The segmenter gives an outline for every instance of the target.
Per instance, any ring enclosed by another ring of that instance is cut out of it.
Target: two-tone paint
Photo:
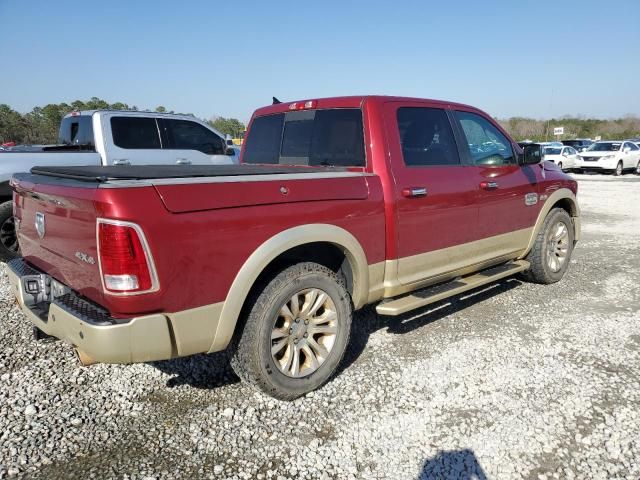
[[[490,116],[473,107],[448,102],[397,97],[342,97],[317,100],[316,108],[360,108],[363,114],[366,166],[344,172],[306,173],[303,166],[297,174],[107,182],[99,185],[61,185],[44,178],[20,177],[15,182],[16,215],[20,220],[19,236],[25,260],[109,311],[112,316],[123,320],[161,314],[169,320],[175,344],[172,356],[224,349],[232,336],[243,305],[253,285],[270,266],[295,248],[335,248],[345,257],[349,288],[356,308],[380,300],[527,254],[547,212],[556,205],[567,210],[574,219],[577,239],[579,230],[576,182],[556,168],[534,165],[476,166],[460,148],[460,166],[406,167],[403,162],[396,113],[400,106],[428,107],[477,113],[510,138]],[[116,296],[103,292],[97,265],[81,261],[76,252],[96,258],[96,218],[133,222],[141,227],[154,258],[159,282],[158,291],[142,295]],[[48,234],[40,240],[35,230],[35,212],[45,213]],[[258,109],[253,117],[288,111],[288,103]],[[414,189],[425,189],[426,195],[410,195]],[[523,153],[512,140],[515,155]]]

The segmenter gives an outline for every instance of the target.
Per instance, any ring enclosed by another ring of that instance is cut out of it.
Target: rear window
[[[112,117],[110,121],[113,139],[114,144],[120,148],[131,149],[161,149],[158,127],[154,118],[136,117]]]
[[[58,143],[62,145],[73,145],[91,147],[95,147],[91,116],[87,115],[77,115],[63,118],[60,128],[59,133]]]
[[[360,109],[330,109],[328,110],[317,110],[297,111],[254,118],[246,143],[243,159],[243,163],[255,163],[324,166],[365,166],[362,118]]]

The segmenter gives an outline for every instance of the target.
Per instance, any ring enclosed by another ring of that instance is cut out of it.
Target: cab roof
[[[318,98],[312,98],[288,101],[259,108],[255,111],[254,115],[259,116],[290,111],[290,105],[294,103],[298,104],[311,101],[316,102],[313,109],[342,108],[361,108],[365,103],[410,102],[425,102],[430,104],[444,107],[449,106],[456,107],[460,107],[477,110],[475,107],[459,103],[441,100],[412,97],[373,95],[359,95],[355,96],[345,96]]]

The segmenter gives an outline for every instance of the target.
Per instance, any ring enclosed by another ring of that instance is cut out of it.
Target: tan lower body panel
[[[493,259],[510,255],[517,257],[516,253],[526,248],[534,228],[527,228],[487,238],[409,257],[399,258],[398,263],[398,281],[404,285],[412,284],[426,278],[437,277],[451,271],[455,271],[470,265],[480,264]]]

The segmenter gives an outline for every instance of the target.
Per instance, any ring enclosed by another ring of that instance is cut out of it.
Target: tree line
[[[515,117],[503,120],[499,119],[499,123],[517,140],[530,139],[536,141],[548,141],[556,138],[553,134],[554,127],[564,127],[564,133],[559,139],[584,138],[594,138],[599,135],[603,140],[620,140],[640,136],[640,117],[632,116],[627,116],[623,118],[605,120],[601,119],[565,117],[540,120],[522,117]]]
[[[0,104],[0,144],[13,141],[17,144],[57,144],[59,126],[63,117],[73,111],[105,109],[135,111],[139,111],[138,107],[121,102],[110,103],[97,97],[93,97],[87,101],[77,100],[70,103],[49,104],[44,106],[36,106],[28,113],[19,113],[6,104]],[[245,125],[240,121],[234,118],[212,117],[207,122],[223,134],[228,134],[235,138],[240,137],[245,129]],[[163,113],[171,113],[163,106],[158,106],[153,111]]]
[[[70,103],[49,104],[42,107],[37,106],[27,113],[19,113],[6,104],[0,104],[0,144],[12,141],[18,144],[53,144],[57,142],[58,130],[61,119],[71,111],[100,109],[129,110],[137,111],[139,107],[120,102],[111,103],[93,96],[89,101],[76,100]],[[514,117],[507,119],[498,119],[501,125],[517,140],[530,139],[536,141],[554,140],[553,128],[563,126],[565,134],[560,139],[577,138],[593,138],[599,135],[603,139],[622,139],[640,136],[640,117],[628,116],[620,119],[599,119],[566,117],[555,119],[541,120],[523,117]],[[235,138],[241,137],[246,127],[238,118],[211,117],[207,122],[223,134],[228,134]],[[164,106],[157,106],[155,112],[168,112]]]

